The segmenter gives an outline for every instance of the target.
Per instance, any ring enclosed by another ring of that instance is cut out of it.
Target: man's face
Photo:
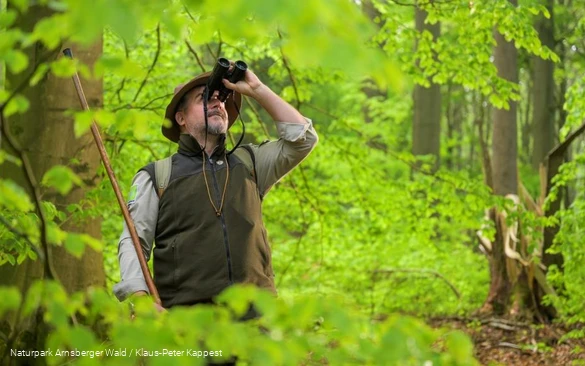
[[[205,138],[205,118],[203,108],[205,86],[201,86],[193,89],[188,93],[186,107],[176,112],[175,117],[177,122],[181,127],[182,132],[188,133],[194,137]],[[228,126],[228,115],[224,103],[217,99],[218,91],[216,91],[211,99],[207,103],[208,129],[207,133],[213,135],[226,134]]]

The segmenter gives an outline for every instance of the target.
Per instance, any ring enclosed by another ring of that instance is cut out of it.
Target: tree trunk
[[[437,170],[440,164],[440,134],[441,112],[441,94],[440,85],[430,81],[430,87],[426,87],[419,85],[415,85],[413,95],[413,134],[412,151],[414,155],[432,155],[435,159],[433,170]],[[435,40],[440,36],[440,24],[425,24],[425,20],[427,16],[427,12],[417,6],[415,13],[416,28],[417,32],[429,31]]]
[[[509,194],[517,195],[517,105],[515,101],[510,101],[508,110],[495,108],[493,114],[492,165],[492,176],[494,193],[501,196]],[[492,250],[492,255],[490,259],[490,271],[491,279],[489,293],[483,309],[490,310],[499,315],[504,314],[508,311],[513,286],[510,271],[507,265],[507,259],[504,249],[502,223],[497,214],[491,212],[496,224],[496,235]],[[495,36],[497,44],[494,51],[494,62],[497,68],[499,77],[514,83],[518,83],[517,56],[517,51],[512,42],[507,42],[500,33],[496,31]],[[517,0],[509,0],[512,4],[517,5]]]
[[[466,102],[463,88],[459,85],[449,84],[447,101],[446,105],[447,137],[448,143],[446,157],[446,165],[451,170],[460,170],[463,166],[463,151],[462,147],[464,143],[464,123]]]
[[[533,135],[534,145],[532,157],[532,166],[537,172],[540,165],[553,147],[555,126],[554,117],[555,110],[554,99],[554,89],[555,87],[553,75],[554,71],[554,63],[550,60],[544,60],[537,56],[533,56],[534,73],[533,78]],[[538,21],[536,27],[542,44],[553,50],[554,48],[554,33],[553,10],[554,4],[553,0],[547,0],[547,9],[551,15],[548,20],[542,16]]]
[[[368,99],[377,98],[385,100],[387,96],[387,90],[379,89],[375,83],[371,80],[367,80],[361,87],[361,91],[366,95]],[[371,0],[366,0],[361,3],[362,12],[375,24],[379,27],[381,26],[374,20],[381,15],[375,7]],[[388,148],[386,144],[383,141],[381,134],[371,137],[367,142],[367,146],[371,148],[386,152]],[[371,115],[369,106],[366,103],[362,108],[364,123],[372,123],[374,120]],[[377,45],[383,50],[383,42]]]
[[[533,111],[531,103],[534,98],[533,81],[531,80],[527,80],[527,89],[526,91],[527,95],[525,99],[525,109],[523,115],[523,121],[520,123],[521,127],[520,137],[521,141],[521,148],[519,157],[522,164],[531,164],[532,160],[533,160],[532,147],[531,143],[533,139],[533,116],[531,116]],[[532,71],[530,71],[532,75],[534,75]]]
[[[26,113],[12,116],[6,121],[19,146],[28,157],[31,163],[34,176],[39,183],[47,170],[56,164],[66,165],[76,172],[86,184],[85,188],[76,187],[66,196],[57,195],[48,190],[42,190],[43,200],[52,201],[61,211],[73,203],[77,203],[86,196],[87,191],[95,186],[99,178],[97,171],[100,165],[99,155],[90,134],[75,139],[73,118],[63,115],[67,109],[81,109],[71,78],[62,79],[50,74],[33,87],[27,85],[21,93],[30,101],[30,108]],[[62,247],[50,246],[50,258],[58,278],[69,293],[85,289],[91,286],[105,287],[105,277],[102,254],[87,247],[80,260],[71,255]],[[26,260],[22,265],[14,266],[8,265],[0,266],[0,285],[17,286],[23,294],[35,280],[45,277],[41,261]],[[17,75],[8,74],[6,80],[11,90],[21,85],[26,77],[37,67],[40,60],[54,60],[61,57],[60,49],[49,51],[39,44],[34,44],[25,51],[30,60],[28,69]],[[4,323],[17,328],[16,333],[29,332],[34,338],[30,343],[18,345],[23,349],[40,347],[43,341],[38,335],[40,318],[21,319],[15,325],[15,314],[10,314],[4,319]],[[69,220],[60,227],[66,231],[84,233],[96,238],[101,238],[101,220],[97,218],[85,218],[81,221]],[[52,14],[47,8],[33,5],[25,16],[20,18],[14,26],[29,32],[39,20]],[[91,107],[102,107],[103,81],[99,80],[82,80],[85,93]],[[75,48],[75,45],[70,45],[76,58],[89,65],[93,64],[102,53],[102,41],[86,49]],[[27,187],[21,168],[6,162],[1,169],[1,175],[16,182],[22,186]]]

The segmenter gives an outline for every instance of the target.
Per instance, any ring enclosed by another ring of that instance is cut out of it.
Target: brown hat
[[[161,129],[164,136],[174,142],[179,142],[180,129],[178,124],[175,119],[175,113],[181,98],[191,90],[198,86],[205,85],[211,73],[212,72],[206,72],[197,76],[186,83],[178,85],[174,90],[174,95],[171,101],[166,108],[165,118],[171,122],[171,126],[166,120]],[[241,95],[234,91],[227,99],[225,102],[225,107],[228,114],[228,129],[232,126],[238,116],[238,111],[241,107]]]

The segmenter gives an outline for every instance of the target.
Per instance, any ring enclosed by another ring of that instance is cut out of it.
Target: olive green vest
[[[173,155],[170,180],[160,199],[153,255],[154,281],[165,309],[177,305],[190,305],[200,302],[207,302],[233,283],[248,283],[275,292],[270,248],[262,219],[261,200],[256,184],[254,171],[248,168],[245,163],[234,154],[227,155],[229,166],[229,178],[221,215],[217,216],[208,196],[214,200],[215,206],[219,208],[227,174],[223,144],[205,162],[206,168],[207,186],[203,172],[203,156],[197,142],[188,135],[181,135],[178,154]],[[154,178],[153,163],[144,168]]]

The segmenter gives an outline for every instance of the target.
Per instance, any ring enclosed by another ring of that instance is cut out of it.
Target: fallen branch
[[[454,293],[459,300],[461,298],[461,294],[451,282],[444,276],[440,273],[433,270],[425,269],[387,269],[385,270],[377,270],[373,271],[374,275],[381,274],[385,274],[390,275],[394,273],[414,273],[426,275],[431,275],[438,278],[443,280],[450,288]]]
[[[490,321],[488,324],[492,327],[508,331],[513,331],[517,330],[517,328],[513,326],[494,321]]]
[[[500,342],[499,344],[498,342],[498,347],[504,347],[511,348],[523,351],[523,348],[515,344],[507,342]]]

